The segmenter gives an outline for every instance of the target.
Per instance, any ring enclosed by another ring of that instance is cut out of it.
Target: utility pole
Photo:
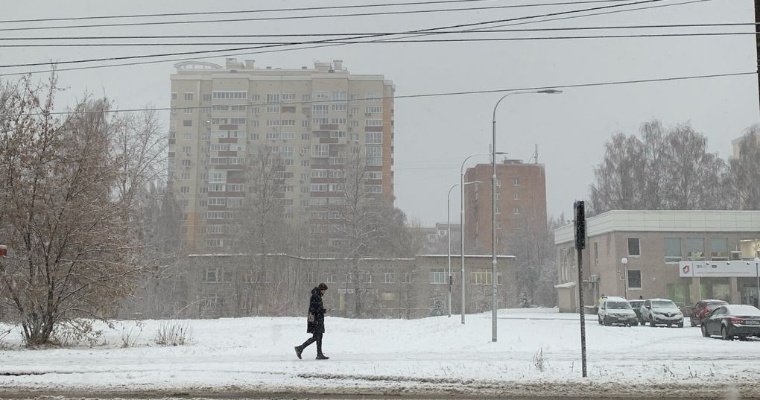
[[[754,0],[755,10],[755,20],[756,42],[756,68],[758,68],[758,93],[760,97],[760,0]]]

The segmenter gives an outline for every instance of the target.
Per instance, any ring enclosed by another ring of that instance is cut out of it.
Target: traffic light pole
[[[587,377],[586,346],[585,321],[585,309],[583,283],[583,274],[582,251],[585,247],[586,232],[585,231],[585,210],[583,201],[577,201],[574,203],[575,225],[575,245],[577,253],[578,269],[578,285],[580,321],[581,348],[582,366],[582,377]]]

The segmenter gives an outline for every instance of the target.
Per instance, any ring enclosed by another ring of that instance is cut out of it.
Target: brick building
[[[505,160],[496,165],[497,184],[496,201],[496,228],[497,252],[503,254],[515,254],[514,249],[509,247],[510,241],[520,235],[526,236],[526,231],[542,232],[547,228],[546,184],[544,164],[527,164],[517,160]],[[488,164],[480,164],[466,170],[465,182],[480,181],[478,185],[467,185],[465,192],[465,242],[468,250],[485,251],[491,249],[492,224],[491,207],[491,192],[492,166]]]

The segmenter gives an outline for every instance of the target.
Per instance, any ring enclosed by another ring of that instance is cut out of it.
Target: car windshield
[[[645,301],[629,301],[630,305],[635,308],[636,307],[640,307],[644,302]]]
[[[655,308],[677,308],[675,304],[671,301],[666,300],[663,300],[659,301],[652,301],[652,307]]]
[[[630,303],[626,302],[608,302],[607,307],[609,309],[631,309]]]

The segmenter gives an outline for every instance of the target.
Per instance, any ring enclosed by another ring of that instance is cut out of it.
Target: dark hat
[[[321,290],[327,290],[328,288],[326,284],[325,283],[321,283],[318,285],[318,289]]]

